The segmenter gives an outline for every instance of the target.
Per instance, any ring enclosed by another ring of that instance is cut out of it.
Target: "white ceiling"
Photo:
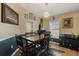
[[[42,15],[46,12],[49,12],[50,15],[54,15],[59,14],[66,12],[72,11],[79,10],[79,3],[48,3],[48,5],[45,5],[45,3],[20,3],[20,5],[28,10],[33,13],[35,14],[33,15],[40,16],[44,16]]]

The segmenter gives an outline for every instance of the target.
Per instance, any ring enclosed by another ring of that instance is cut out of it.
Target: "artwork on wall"
[[[29,19],[32,20],[33,20],[33,13],[29,13]]]
[[[26,13],[25,12],[24,17],[27,21],[29,18],[28,14]]]
[[[73,18],[71,17],[66,17],[68,18],[64,18],[63,21],[63,28],[73,28]]]
[[[6,4],[2,3],[1,4],[1,22],[4,23],[12,24],[17,25],[19,24],[19,17],[18,13],[17,13],[11,8]]]
[[[30,12],[29,15],[29,20],[34,21],[36,20],[36,18],[33,13]]]

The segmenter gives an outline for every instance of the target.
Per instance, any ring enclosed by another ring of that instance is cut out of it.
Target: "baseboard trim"
[[[10,37],[0,38],[0,41],[9,40],[7,39],[11,38],[15,36],[8,36]]]

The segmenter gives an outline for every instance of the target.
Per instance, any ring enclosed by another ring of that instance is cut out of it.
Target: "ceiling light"
[[[44,17],[47,17],[45,18],[49,17],[49,13],[47,12],[45,12],[44,15]]]
[[[49,12],[45,12],[44,15],[44,17],[47,17],[45,18],[49,17]],[[48,4],[49,3],[45,3],[46,8]]]
[[[45,5],[48,5],[48,3],[45,3]]]

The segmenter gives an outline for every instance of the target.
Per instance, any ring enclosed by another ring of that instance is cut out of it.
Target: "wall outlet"
[[[13,45],[11,45],[11,48],[13,48]]]

